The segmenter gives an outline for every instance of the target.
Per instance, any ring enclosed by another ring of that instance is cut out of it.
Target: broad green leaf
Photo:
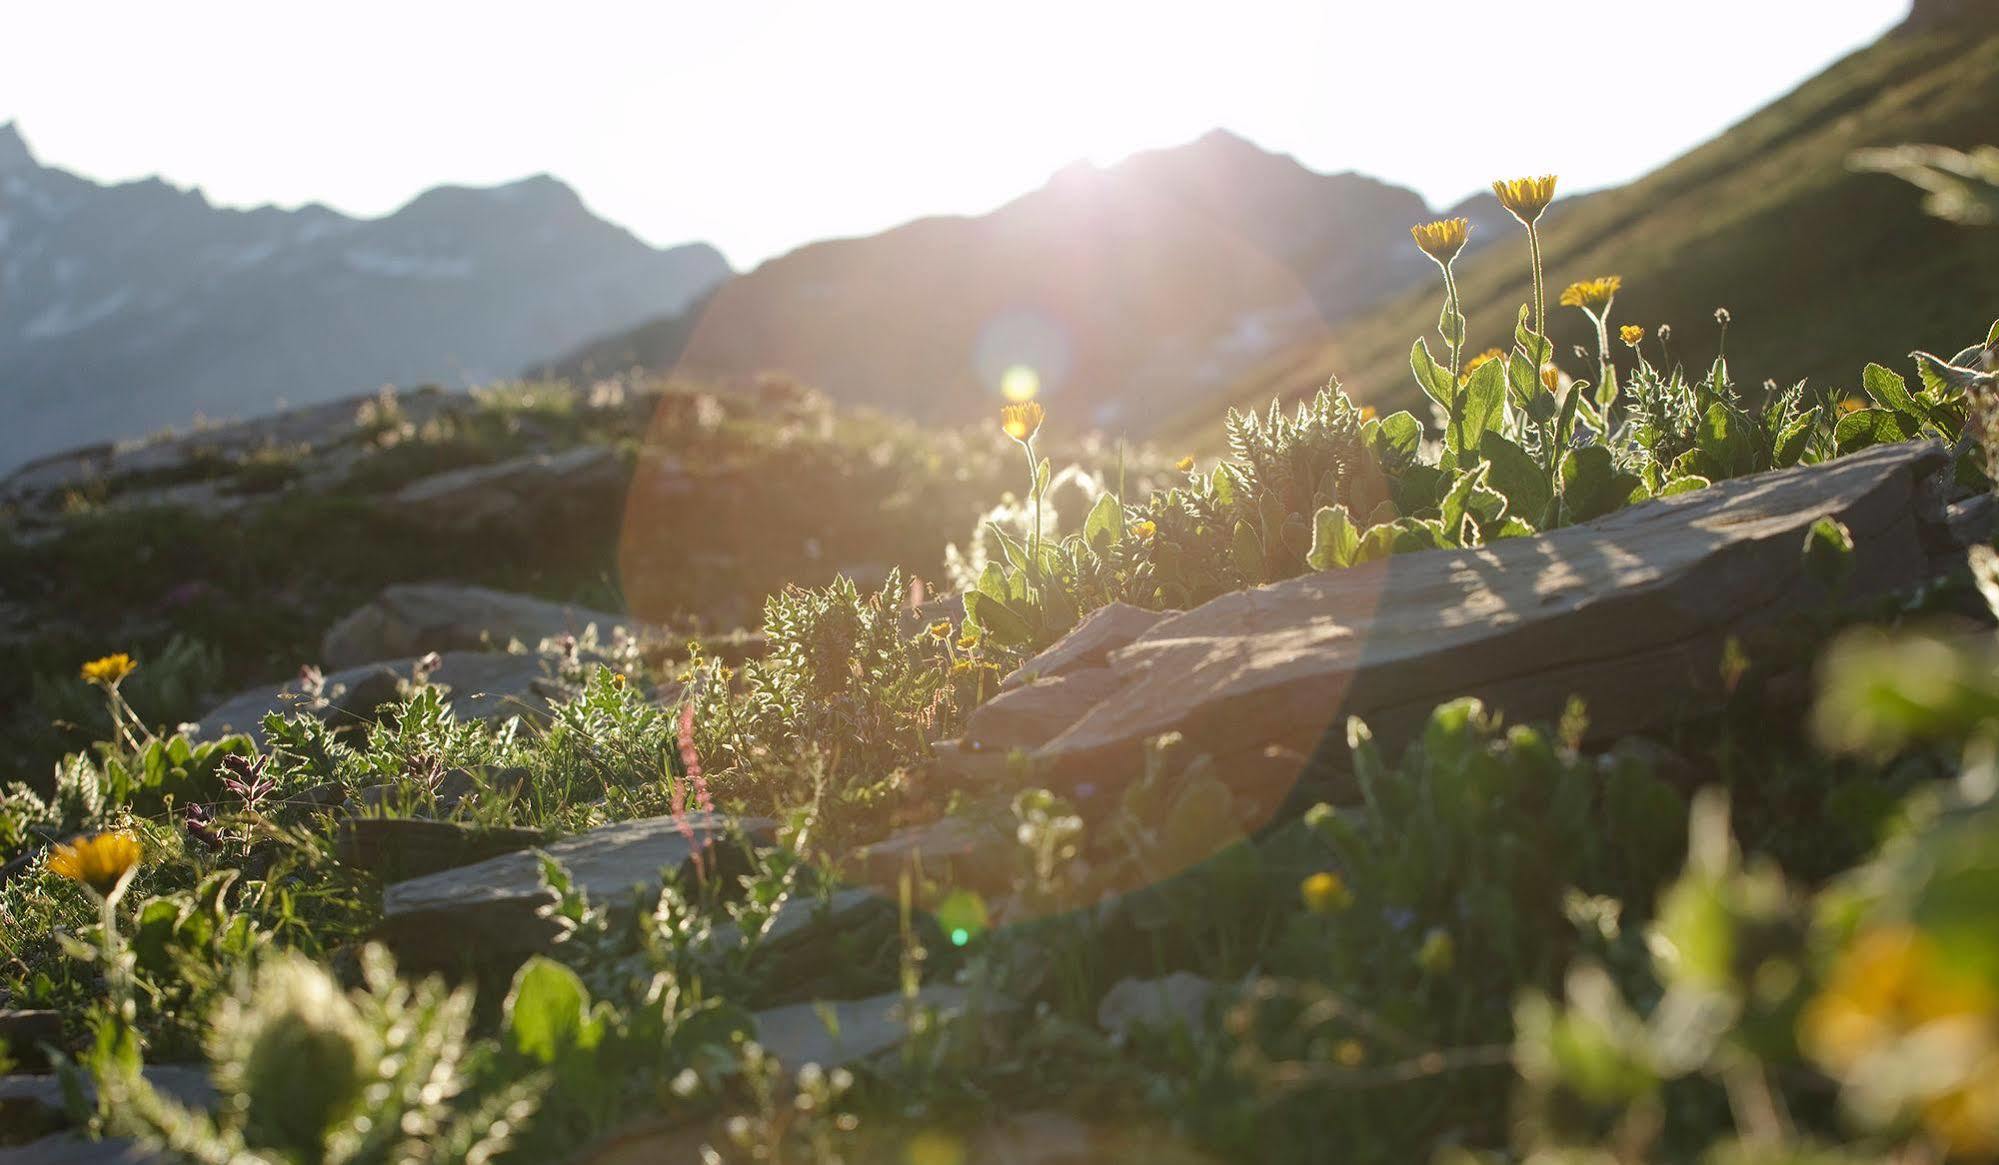
[[[1006,571],[999,563],[989,561],[982,571],[976,583],[976,590],[998,600],[1003,600],[1007,597],[1008,591]]]
[[[1028,569],[1028,557],[1025,546],[995,522],[988,522],[987,527],[1001,548],[1003,559],[1017,571],[1024,571]]]
[[[1705,477],[1690,475],[1671,478],[1658,490],[1656,496],[1664,497],[1693,492],[1713,484]]]
[[[1985,347],[1999,350],[1999,320],[1996,320],[1989,331]]]
[[[1756,443],[1751,419],[1725,402],[1716,400],[1708,409],[1696,434],[1696,446],[1701,455],[1701,461],[1711,478],[1728,478],[1755,471]]]
[[[1563,495],[1562,500],[1567,521],[1572,523],[1586,521],[1610,512],[1618,507],[1629,493],[1627,488],[1622,497],[1617,494],[1617,477],[1609,450],[1601,445],[1591,445],[1572,450],[1564,457],[1562,469]]]
[[[1912,395],[1904,377],[1877,363],[1869,363],[1863,371],[1863,387],[1876,404],[1919,420],[1924,416],[1924,411]]]
[[[1490,465],[1488,484],[1507,498],[1508,512],[1538,526],[1545,520],[1552,497],[1552,485],[1548,472],[1514,441],[1499,432],[1488,432],[1481,441],[1481,453]]]
[[[1804,547],[1805,566],[1808,574],[1826,587],[1837,590],[1851,575],[1855,566],[1853,554],[1854,545],[1850,530],[1842,523],[1828,515],[1817,520],[1808,530]]]
[[[1836,453],[1842,455],[1877,445],[1907,440],[1915,435],[1911,424],[1897,414],[1885,409],[1861,409],[1841,417],[1835,430],[1834,440]]]
[[[1430,354],[1425,339],[1418,338],[1411,349],[1411,367],[1419,386],[1439,404],[1449,409],[1456,387],[1448,369],[1437,364]]]
[[[1106,493],[1097,500],[1086,519],[1084,527],[1084,542],[1100,554],[1106,552],[1123,540],[1124,531],[1124,509],[1116,495]]]
[[[1033,630],[1027,620],[1004,602],[984,592],[969,592],[964,599],[967,619],[986,630],[998,643],[1011,646],[1025,646],[1033,640]]]
[[[1505,373],[1496,359],[1481,366],[1471,377],[1464,390],[1460,416],[1447,436],[1448,443],[1459,454],[1460,464],[1477,461],[1481,441],[1485,433],[1499,428],[1502,420],[1506,394]]]
[[[1551,361],[1553,349],[1552,341],[1529,328],[1529,305],[1521,304],[1516,323],[1516,342],[1537,374],[1535,380],[1538,385],[1538,369]]]
[[[533,956],[517,970],[504,1004],[504,1024],[511,1043],[518,1051],[544,1064],[551,1064],[569,1049],[587,1050],[595,1046],[601,1033],[601,1023],[589,1017],[590,996],[578,974],[569,968],[543,956]]]
[[[1344,505],[1332,505],[1319,508],[1315,513],[1312,545],[1306,556],[1308,564],[1315,570],[1324,570],[1347,567],[1353,564],[1361,537]]]

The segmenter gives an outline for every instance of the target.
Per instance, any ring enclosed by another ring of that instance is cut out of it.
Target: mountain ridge
[[[0,126],[0,377],[22,421],[0,435],[0,469],[74,445],[124,438],[197,419],[263,413],[287,403],[307,404],[391,384],[468,384],[506,377],[526,361],[689,303],[731,274],[722,255],[706,243],[658,249],[591,213],[573,189],[544,173],[494,187],[442,186],[420,193],[386,216],[360,219],[312,202],[294,209],[217,207],[198,187],[180,188],[157,177],[104,185],[38,161],[15,123]]]

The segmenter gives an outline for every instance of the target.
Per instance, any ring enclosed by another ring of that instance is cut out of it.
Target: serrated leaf
[[[1423,426],[1420,420],[1406,410],[1378,419],[1370,446],[1385,468],[1392,470],[1403,468],[1413,463],[1420,448]]]
[[[1330,505],[1319,508],[1314,515],[1313,540],[1306,557],[1309,566],[1318,571],[1346,567],[1354,563],[1361,536],[1344,505]]]
[[[1899,374],[1877,363],[1868,363],[1863,372],[1863,387],[1876,404],[1918,419],[1924,416],[1923,410],[1911,393],[1904,378]]]
[[[1470,499],[1474,491],[1484,483],[1487,471],[1486,465],[1482,463],[1476,467],[1460,474],[1440,503],[1440,518],[1443,529],[1450,532],[1458,532],[1468,512]]]
[[[1656,497],[1667,497],[1696,491],[1707,487],[1712,484],[1709,479],[1696,475],[1688,475],[1671,478],[1656,492]]]
[[[1774,468],[1787,468],[1799,464],[1807,450],[1809,438],[1816,422],[1816,413],[1808,412],[1794,420],[1781,431],[1772,451],[1772,463]]]

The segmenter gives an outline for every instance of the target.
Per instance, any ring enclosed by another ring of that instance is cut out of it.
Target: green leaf
[[[1459,455],[1461,464],[1467,461],[1476,461],[1482,438],[1486,432],[1498,429],[1502,420],[1506,393],[1505,373],[1497,360],[1482,365],[1471,377],[1465,388],[1460,416],[1446,437],[1450,445]]]
[[[1849,528],[1829,515],[1816,520],[1808,531],[1804,547],[1804,559],[1807,573],[1829,589],[1838,590],[1854,571],[1854,544]]]
[[[988,522],[987,527],[1001,548],[1003,558],[1016,571],[1024,571],[1028,569],[1028,555],[1024,544],[1014,538],[996,522]]]
[[[965,595],[966,619],[985,630],[1000,644],[1012,646],[1024,646],[1032,642],[1034,635],[1032,627],[1026,619],[1001,600],[983,592],[975,591]]]
[[[1122,541],[1124,533],[1124,509],[1118,498],[1114,494],[1106,493],[1098,499],[1085,520],[1084,529],[1084,542],[1101,555]]]
[[[1587,521],[1616,509],[1630,493],[1628,487],[1621,497],[1617,492],[1617,477],[1609,450],[1601,445],[1591,445],[1572,450],[1564,457],[1562,468],[1563,504],[1567,520],[1572,523]]]
[[[1870,397],[1879,405],[1919,420],[1923,418],[1924,411],[1912,395],[1904,377],[1877,363],[1869,363],[1863,371],[1863,386]]]
[[[1708,478],[1693,475],[1670,478],[1657,492],[1656,496],[1664,497],[1693,492],[1707,487],[1712,484]]]
[[[1481,441],[1481,453],[1491,466],[1487,483],[1506,498],[1508,512],[1536,525],[1544,522],[1552,496],[1552,486],[1547,471],[1513,440],[1498,432],[1488,432]]]
[[[1989,331],[1985,346],[1988,348],[1999,348],[1999,320],[1996,320]]]
[[[1379,419],[1372,448],[1384,468],[1393,471],[1407,467],[1415,461],[1419,450],[1424,426],[1415,416],[1405,410]]]
[[[544,1064],[551,1064],[569,1049],[587,1050],[595,1046],[602,1033],[602,1023],[589,1017],[589,994],[579,976],[569,968],[543,956],[532,956],[516,973],[504,1005],[504,1025],[514,1049]]]
[[[1530,365],[1536,371],[1535,382],[1538,386],[1538,369],[1551,361],[1553,348],[1551,340],[1534,332],[1528,327],[1529,315],[1529,305],[1521,304],[1517,317],[1515,339]]]
[[[1315,513],[1312,544],[1306,556],[1308,564],[1315,570],[1324,570],[1347,567],[1354,563],[1360,540],[1360,535],[1344,505],[1330,505],[1319,508]]]
[[[1255,530],[1247,521],[1238,520],[1233,531],[1231,549],[1233,560],[1238,571],[1245,581],[1253,585],[1264,580],[1264,557],[1262,543]]]
[[[1785,427],[1779,435],[1772,452],[1772,463],[1774,468],[1786,468],[1799,464],[1807,450],[1809,437],[1815,425],[1816,412],[1808,411]]]
[[[1442,529],[1455,536],[1463,524],[1473,492],[1483,484],[1486,478],[1487,468],[1483,463],[1476,467],[1460,474],[1440,504],[1440,514]]]
[[[1456,387],[1448,369],[1438,365],[1431,356],[1424,339],[1418,338],[1411,349],[1411,367],[1419,386],[1439,404],[1449,409]]]
[[[1911,439],[1915,434],[1909,422],[1895,413],[1885,409],[1861,409],[1841,417],[1835,430],[1834,439],[1836,453],[1841,455],[1878,445]]]
[[[976,584],[977,591],[997,600],[1005,600],[1008,594],[1006,570],[998,563],[989,561],[982,571]]]
[[[1755,471],[1756,446],[1751,419],[1725,402],[1716,400],[1708,409],[1696,434],[1696,445],[1708,476],[1715,479],[1728,478]]]

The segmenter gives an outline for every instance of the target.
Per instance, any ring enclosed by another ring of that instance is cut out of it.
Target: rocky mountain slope
[[[1902,29],[1845,59],[1715,139],[1629,186],[1576,198],[1545,232],[1551,322],[1558,358],[1571,361],[1572,344],[1594,345],[1594,332],[1581,312],[1555,307],[1554,296],[1570,282],[1615,272],[1624,278],[1614,322],[1673,326],[1673,358],[1704,366],[1717,349],[1716,307],[1727,307],[1734,321],[1726,346],[1736,380],[1753,386],[1768,378],[1853,388],[1855,374],[1891,336],[1940,347],[1980,326],[1999,296],[1999,232],[1960,227],[1925,215],[1918,192],[1890,177],[1852,170],[1847,161],[1856,149],[1919,141],[1963,148],[1992,141],[1999,122],[1999,4],[1989,0],[1925,0]],[[1433,270],[1417,287],[1276,355],[1241,378],[1228,399],[1244,405],[1309,393],[1336,375],[1355,397],[1388,410],[1418,399],[1408,365],[1411,337],[1433,332],[1441,295]],[[1497,244],[1457,268],[1476,350],[1509,341],[1517,307],[1530,296],[1525,232],[1504,219],[1486,235]],[[1218,410],[1206,403],[1166,430],[1219,444]]]
[[[659,251],[592,214],[569,188],[546,175],[491,189],[437,188],[382,219],[358,220],[320,206],[231,210],[156,179],[105,186],[37,162],[16,127],[0,125],[0,387],[11,421],[0,434],[0,468],[79,443],[133,436],[205,415],[226,418],[265,412],[281,400],[302,406],[392,383],[473,384],[510,374],[529,360],[685,305],[730,274],[721,254],[701,243]]]
[[[1161,412],[1206,399],[1272,351],[1311,337],[1422,277],[1428,262],[1407,245],[1406,227],[1431,213],[1414,192],[1354,174],[1324,175],[1220,130],[1182,147],[1140,154],[1109,168],[1074,165],[1037,190],[985,216],[926,218],[871,237],[815,243],[771,261],[717,291],[699,310],[592,343],[556,363],[556,372],[581,377],[640,366],[717,379],[786,371],[844,403],[880,407],[929,422],[954,423],[989,412],[1007,369],[1022,364],[1037,371],[1057,426],[1095,425],[1141,434]],[[1488,199],[1470,209],[1484,216],[1498,210]]]

